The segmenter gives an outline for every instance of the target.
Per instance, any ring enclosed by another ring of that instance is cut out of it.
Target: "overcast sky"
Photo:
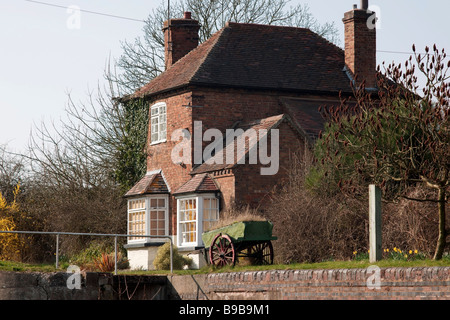
[[[64,115],[69,93],[78,101],[85,101],[89,91],[95,90],[98,83],[103,81],[102,76],[109,56],[117,59],[121,53],[120,42],[126,40],[131,41],[142,34],[143,22],[133,20],[82,12],[79,21],[79,28],[72,12],[66,8],[77,6],[82,10],[96,12],[139,20],[144,20],[152,9],[167,0],[45,0],[38,1],[62,6],[62,8],[50,6],[24,0],[0,0],[0,145],[8,144],[9,149],[20,151],[25,149],[34,123],[57,121]],[[431,46],[434,44],[450,53],[450,25],[448,19],[450,8],[450,1],[440,0],[421,1],[417,0],[370,0],[370,4],[379,14],[380,24],[377,34],[377,55],[378,63],[395,61],[399,63],[408,59],[413,42],[420,51],[427,45]],[[315,17],[321,22],[335,22],[341,34],[341,43],[344,42],[342,19],[344,12],[351,10],[354,3],[359,4],[359,0],[316,0],[312,1],[292,0],[292,4],[307,3]]]

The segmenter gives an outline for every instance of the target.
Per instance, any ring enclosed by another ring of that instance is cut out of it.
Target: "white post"
[[[116,234],[114,241],[114,259],[115,269],[114,274],[117,275],[117,260],[118,256],[117,251],[117,236]]]
[[[369,256],[369,261],[372,263],[381,260],[382,256],[381,227],[381,189],[374,185],[370,185],[369,188],[369,247],[370,251]]]
[[[55,268],[58,269],[59,267],[59,233],[57,233],[56,236],[56,259]]]

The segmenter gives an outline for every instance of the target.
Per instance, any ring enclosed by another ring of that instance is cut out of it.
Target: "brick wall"
[[[219,300],[228,299],[251,300],[317,300],[322,299],[331,300],[366,300],[370,299],[387,300],[430,300],[450,300],[450,267],[419,267],[415,268],[380,268],[380,284],[379,288],[368,286],[368,282],[374,274],[366,269],[311,270],[281,270],[223,273],[216,273],[207,275],[185,276],[178,276],[168,277],[179,298],[184,299],[206,299]]]
[[[64,272],[56,273],[42,273],[0,272],[0,300],[29,300],[112,300],[123,299],[144,300],[157,299],[170,300],[174,299],[193,300],[315,300],[323,299],[350,300],[450,300],[450,267],[419,267],[417,268],[381,268],[380,273],[380,288],[368,288],[367,281],[371,274],[367,269],[311,270],[276,270],[188,275],[160,276],[151,275],[147,276],[120,275],[116,276],[104,273],[81,273],[81,289],[69,289],[67,285],[68,277],[74,274]]]
[[[376,87],[376,28],[368,28],[368,21],[372,13],[368,13],[364,10],[354,10],[346,13],[343,20],[345,27],[345,60],[346,64],[354,75],[357,75],[359,85],[364,79],[366,82],[366,87],[371,88]]]

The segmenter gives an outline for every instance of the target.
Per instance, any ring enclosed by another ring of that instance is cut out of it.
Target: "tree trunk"
[[[445,220],[446,216],[445,207],[446,201],[445,196],[446,192],[445,188],[439,188],[438,199],[439,226],[439,235],[436,249],[435,254],[433,259],[436,260],[441,260],[443,255],[446,244],[446,222]]]

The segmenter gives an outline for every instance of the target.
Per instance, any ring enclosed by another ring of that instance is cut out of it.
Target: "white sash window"
[[[150,116],[151,122],[151,144],[154,144],[166,141],[166,129],[167,125],[166,110],[166,105],[163,101],[152,106],[150,110],[151,114]]]
[[[203,245],[201,234],[206,230],[210,229],[219,219],[219,200],[212,194],[204,194],[200,195],[194,195],[177,198],[177,246],[182,247],[194,247]]]
[[[141,198],[128,200],[128,227],[127,234],[136,235],[136,237],[130,237],[128,240],[129,243],[140,242],[150,242],[156,238],[139,237],[139,235],[164,236],[168,236],[168,229],[169,225],[168,218],[168,195],[151,195]]]

